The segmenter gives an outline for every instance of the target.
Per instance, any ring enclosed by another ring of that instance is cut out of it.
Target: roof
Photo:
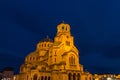
[[[32,56],[37,56],[39,54],[35,51],[30,53],[25,57]]]
[[[11,67],[6,67],[2,70],[5,71],[13,71],[15,70]]]

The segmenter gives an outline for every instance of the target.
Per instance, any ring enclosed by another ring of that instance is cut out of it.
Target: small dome
[[[51,40],[47,35],[47,37],[41,40],[40,42],[53,42],[52,38]]]
[[[30,53],[25,57],[36,56],[39,54],[37,52],[32,52]]]

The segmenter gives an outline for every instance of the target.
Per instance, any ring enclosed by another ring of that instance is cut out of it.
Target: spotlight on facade
[[[107,80],[114,80],[112,78],[108,77]]]

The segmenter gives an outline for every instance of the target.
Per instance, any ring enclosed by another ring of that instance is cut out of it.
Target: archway
[[[47,76],[45,76],[45,80],[47,80]]]
[[[76,75],[77,74],[73,73],[73,80],[76,80]]]
[[[33,76],[33,80],[37,80],[37,75],[36,74]]]
[[[78,72],[77,76],[77,80],[80,80],[80,74]]]
[[[50,76],[49,75],[48,80],[50,80]]]
[[[43,80],[43,76],[41,76],[41,80]]]
[[[72,75],[70,72],[68,75],[68,80],[73,80],[71,79]]]

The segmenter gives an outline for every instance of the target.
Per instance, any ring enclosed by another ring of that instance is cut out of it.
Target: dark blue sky
[[[50,35],[48,36],[53,39],[56,33],[56,26],[64,20],[65,22],[70,24],[71,26],[71,32],[75,39],[75,44],[80,51],[80,63],[84,65],[84,68],[92,73],[120,73],[120,0],[0,0],[0,69],[1,69],[7,66],[13,66],[15,70],[16,73],[17,71],[18,73],[20,64],[22,64],[26,55],[35,50],[36,44],[42,39],[46,37],[46,35]]]

